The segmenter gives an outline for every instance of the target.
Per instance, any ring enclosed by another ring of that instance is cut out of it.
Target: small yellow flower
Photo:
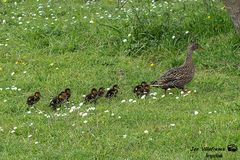
[[[156,64],[152,63],[151,62],[150,67],[155,67],[155,65]]]
[[[19,60],[15,62],[15,64],[19,64],[26,65],[26,63],[24,61],[20,60]]]
[[[209,19],[212,17],[210,16],[206,17]]]
[[[16,61],[15,64],[21,64],[21,62],[20,61]]]

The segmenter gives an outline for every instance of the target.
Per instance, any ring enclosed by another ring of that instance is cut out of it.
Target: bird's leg
[[[166,96],[167,92],[166,94],[167,90],[168,89],[164,89],[164,93]]]

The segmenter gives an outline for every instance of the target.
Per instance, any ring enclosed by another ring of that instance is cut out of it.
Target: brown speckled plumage
[[[41,96],[40,92],[34,92],[36,93],[32,96],[29,96],[27,99],[27,103],[29,107],[30,107],[35,104],[39,101]]]
[[[195,71],[195,67],[192,60],[192,54],[194,50],[201,48],[198,44],[194,43],[188,46],[188,51],[187,56],[183,65],[179,66],[180,67],[173,68],[164,73],[159,79],[153,82],[152,82],[151,86],[156,87],[160,87],[165,90],[165,94],[168,88],[178,88],[183,90],[184,91],[185,91],[184,86],[192,80],[194,76]]]
[[[119,86],[118,85],[114,85],[110,90],[108,90],[105,96],[107,98],[111,98],[116,97],[118,92]]]
[[[86,94],[85,100],[85,104],[87,102],[91,103],[94,102],[95,104],[98,96],[98,92],[96,88],[94,88],[91,90],[91,94],[90,92],[87,96]]]
[[[150,85],[149,85],[145,82],[143,81],[141,84],[134,87],[133,91],[136,95],[136,96],[140,98],[141,97],[145,95],[146,96],[149,94],[150,90]]]

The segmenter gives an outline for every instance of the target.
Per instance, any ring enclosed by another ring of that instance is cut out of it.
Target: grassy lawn
[[[135,159],[184,160],[190,159],[194,160],[207,159],[206,154],[223,154],[221,159],[236,160],[240,159],[240,152],[227,152],[227,145],[235,144],[240,148],[240,93],[240,38],[236,33],[225,9],[220,1],[204,1],[200,0],[128,2],[119,8],[116,1],[111,0],[92,2],[88,2],[73,0],[66,1],[48,0],[35,0],[23,1],[1,0],[0,5],[0,134],[0,159]],[[185,58],[187,45],[193,41],[198,42],[206,50],[194,52],[193,57],[196,67],[196,73],[192,82],[187,85],[187,89],[191,91],[187,96],[183,96],[178,89],[171,89],[164,98],[164,90],[157,88],[152,88],[151,93],[157,92],[157,96],[150,96],[145,99],[139,99],[132,93],[132,87],[144,81],[149,82],[155,80],[168,69],[182,64]],[[120,92],[117,97],[111,100],[103,98],[99,99],[96,104],[81,104],[84,100],[83,96],[90,92],[93,87],[103,87],[108,88],[117,83],[120,87]],[[51,99],[68,86],[72,91],[71,103],[62,106],[58,111],[54,112],[48,106]],[[41,91],[42,99],[31,110],[27,111],[26,99],[36,91]],[[202,151],[202,147],[225,148],[225,151]],[[192,147],[199,148],[199,151],[190,151]]]

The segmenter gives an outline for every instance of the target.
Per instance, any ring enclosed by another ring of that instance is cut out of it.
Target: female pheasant
[[[199,44],[195,43],[193,43],[188,46],[188,51],[187,56],[184,63],[180,66],[175,68],[173,68],[164,73],[158,80],[152,82],[151,85],[151,86],[156,87],[160,87],[165,90],[165,95],[168,88],[177,88],[181,89],[185,92],[186,91],[184,87],[184,86],[192,80],[194,76],[195,70],[195,68],[192,59],[192,55],[193,51],[198,49],[202,49]]]

